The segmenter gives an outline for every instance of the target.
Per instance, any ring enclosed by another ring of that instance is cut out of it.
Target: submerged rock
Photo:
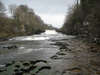
[[[40,68],[36,73],[36,74],[43,70],[47,69],[50,70],[52,68],[49,66],[44,66]]]
[[[23,75],[24,73],[20,71],[13,73],[13,75]]]
[[[6,66],[7,65],[0,65],[0,68],[2,68]]]
[[[9,40],[9,38],[0,38],[0,41],[5,41]]]
[[[66,53],[64,52],[59,52],[55,54],[62,55],[66,55]]]
[[[46,63],[47,65],[47,61],[45,60],[37,60],[35,61],[30,61],[30,63],[34,65],[40,62]]]
[[[29,66],[31,64],[27,63],[23,63],[24,66]]]
[[[15,65],[16,68],[20,68],[20,65]]]
[[[6,67],[6,65],[0,65],[0,72],[3,72],[7,70]]]
[[[7,45],[9,46],[4,46],[1,48],[10,49],[14,49],[19,48],[15,45]]]

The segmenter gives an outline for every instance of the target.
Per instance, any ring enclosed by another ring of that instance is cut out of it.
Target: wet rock
[[[22,68],[19,70],[25,73],[29,73],[30,72],[29,68]]]
[[[30,66],[29,69],[30,71],[35,69],[36,68],[38,67],[36,66]]]
[[[24,72],[25,71],[24,68],[21,68],[20,71]]]
[[[75,68],[67,69],[68,71],[79,72],[81,71],[81,69],[77,67],[73,67]]]
[[[6,41],[10,39],[8,38],[3,38],[5,37],[1,38],[0,37],[0,41]]]
[[[61,45],[60,49],[66,49],[67,47],[65,45]]]
[[[35,74],[30,74],[33,75],[37,75]]]
[[[15,45],[7,45],[9,46],[4,46],[1,48],[8,49],[14,49],[19,48]]]
[[[20,71],[16,72],[15,71],[13,75],[23,75],[24,73]]]
[[[91,52],[96,53],[99,51],[92,49]]]
[[[44,66],[40,68],[36,73],[38,73],[43,70],[46,69],[50,70],[52,68],[49,66]]]
[[[57,59],[58,57],[59,56],[55,55],[50,58],[52,59]]]
[[[100,47],[99,49],[95,46],[96,47],[92,46],[89,48],[89,52],[96,53],[100,52],[100,49],[99,51]]]
[[[31,64],[27,63],[23,63],[24,66],[29,66]]]
[[[62,55],[66,55],[66,53],[64,52],[59,52],[55,54]]]
[[[61,42],[57,42],[53,45],[56,45],[61,46],[63,44]]]
[[[5,65],[0,65],[0,72],[8,71],[7,70]]]
[[[0,71],[1,72],[7,71],[7,69],[5,68],[1,68]]]
[[[19,72],[19,69],[14,69],[14,72]]]
[[[84,75],[80,72],[82,72],[80,68],[79,67],[75,67],[73,68],[67,69],[62,72],[62,75],[68,75],[66,74],[75,75]]]
[[[64,42],[57,42],[54,44],[53,45],[63,46],[61,45],[69,46],[69,44]]]
[[[67,47],[66,46],[66,51],[72,51],[72,49],[71,49]]]
[[[15,65],[16,68],[20,68],[20,65]]]
[[[55,55],[50,58],[55,60],[58,59],[62,59],[64,58],[57,55]]]
[[[37,60],[35,61],[30,61],[31,64],[35,65],[35,64],[40,62],[47,63],[47,61],[45,60]]]
[[[100,45],[100,38],[94,38],[94,41],[93,42]]]
[[[30,61],[30,64],[34,65],[35,63],[35,61]]]
[[[45,60],[37,60],[34,62],[40,62],[47,63],[47,61]]]
[[[95,61],[91,60],[90,63],[90,64],[95,66],[96,68],[96,66],[100,68],[100,61]]]
[[[60,51],[65,51],[66,52],[68,50],[64,49],[60,49]]]
[[[11,66],[13,63],[7,63],[6,66],[7,67]]]
[[[7,65],[0,65],[0,68],[3,68]]]
[[[100,75],[100,71],[99,71],[95,73],[98,75]]]
[[[13,61],[8,63],[4,66],[7,67],[8,67],[16,63],[14,62],[16,61]]]
[[[60,51],[65,51],[65,52],[69,51],[73,51],[67,47],[65,48],[60,48]]]
[[[12,64],[15,64],[15,61],[12,61]]]

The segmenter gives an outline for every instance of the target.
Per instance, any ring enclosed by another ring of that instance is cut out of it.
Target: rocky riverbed
[[[100,46],[92,43],[88,43],[88,42],[82,39],[77,38],[72,36],[68,36],[52,31],[53,34],[49,33],[49,34],[46,32],[40,35],[30,36],[24,37],[20,37],[14,38],[11,40],[5,42],[1,42],[0,45],[0,75],[100,75],[100,59],[99,61],[100,55]]]

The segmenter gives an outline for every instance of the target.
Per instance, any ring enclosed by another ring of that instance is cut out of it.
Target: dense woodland
[[[1,1],[0,4],[0,38],[11,37],[25,35],[39,34],[38,33],[44,32],[45,29],[49,27],[42,21],[42,20],[39,16],[35,14],[34,10],[25,5],[21,5],[17,6],[15,5],[11,5],[9,6],[9,10],[11,15],[10,18],[7,14],[9,13],[6,13],[7,9]]]
[[[89,38],[90,39],[94,41],[95,41],[99,42],[100,34],[100,0],[80,0],[80,1],[78,0],[77,1],[71,8],[70,10],[69,8],[69,12],[67,16],[66,17],[65,23],[64,24],[62,28],[61,29],[63,33],[71,35],[76,35]]]

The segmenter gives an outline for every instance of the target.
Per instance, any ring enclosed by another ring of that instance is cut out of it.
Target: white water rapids
[[[54,38],[52,39],[57,38],[55,39],[59,38],[66,37],[66,35],[59,33],[54,30],[46,30],[45,32],[38,35],[27,36],[17,37],[10,39],[11,40],[24,41],[39,40],[37,41],[42,40],[48,40]],[[74,36],[72,36],[67,36],[67,38],[70,38]]]

